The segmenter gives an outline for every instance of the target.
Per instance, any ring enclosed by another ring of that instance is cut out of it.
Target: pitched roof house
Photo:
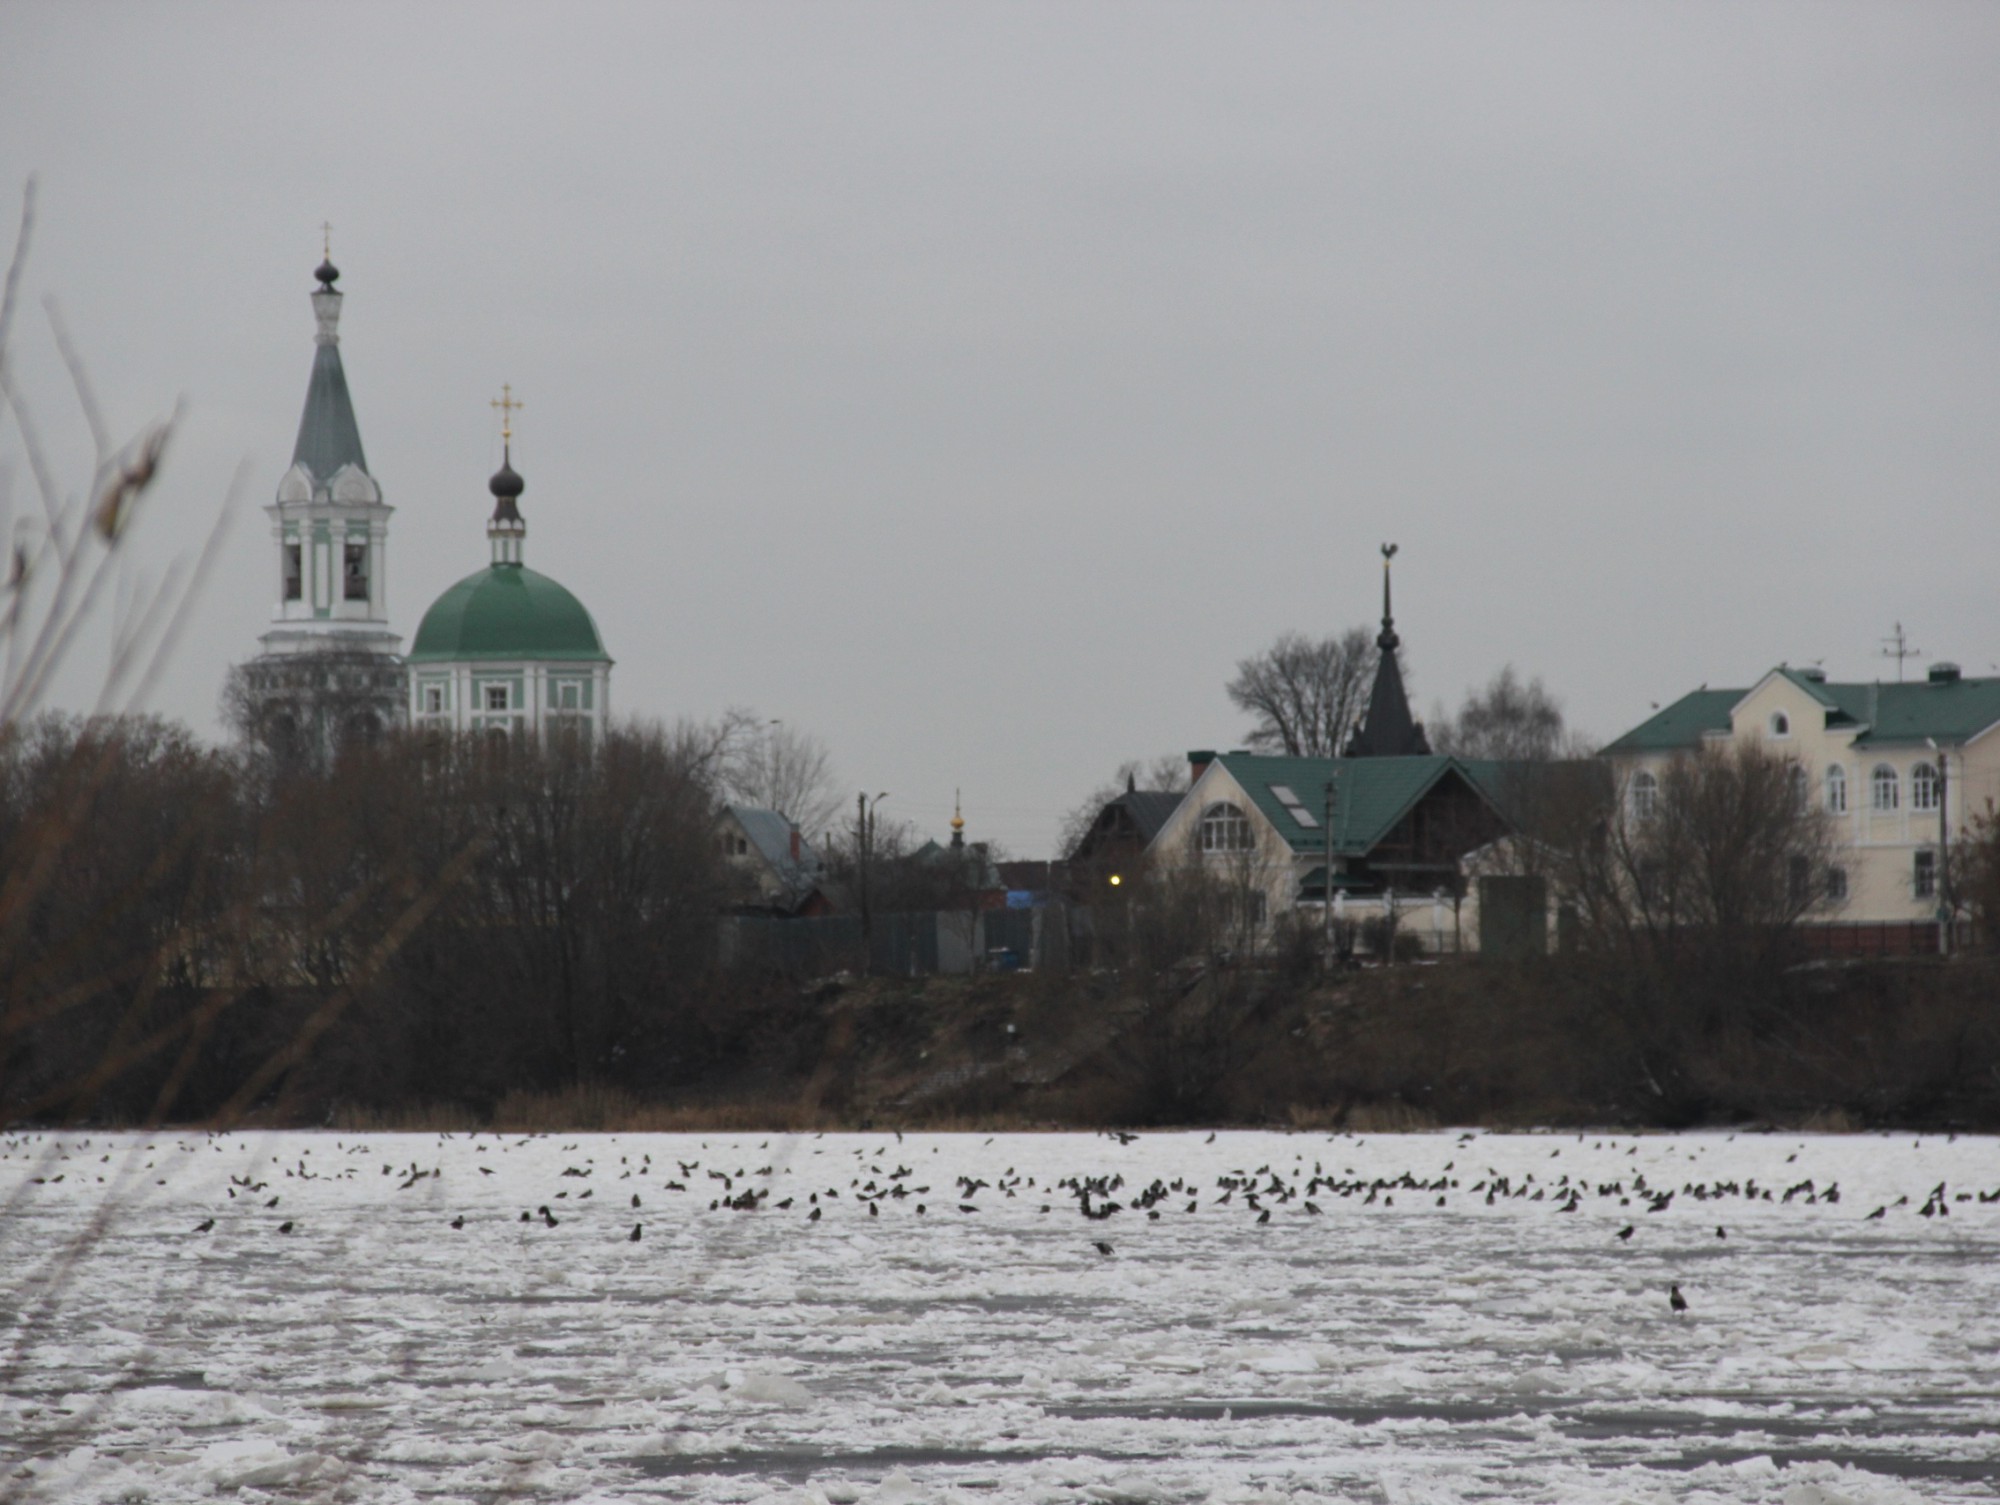
[[[1873,928],[1868,944],[1894,949],[1936,946],[1942,848],[1987,801],[2000,800],[2000,678],[1966,678],[1950,663],[1938,663],[1921,682],[1830,682],[1820,670],[1779,666],[1748,688],[1694,691],[1661,710],[1605,747],[1633,814],[1649,812],[1663,768],[1674,757],[1703,745],[1755,740],[1797,762],[1800,794],[1817,802],[1834,820],[1843,854],[1827,875],[1830,925]]]
[[[717,822],[717,844],[725,860],[743,878],[751,894],[748,909],[780,916],[810,917],[831,912],[832,906],[822,890],[823,867],[820,857],[795,824],[777,811],[738,805],[725,806]]]

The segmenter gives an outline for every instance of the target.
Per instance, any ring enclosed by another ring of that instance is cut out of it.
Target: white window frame
[[[1937,768],[1929,762],[1921,761],[1912,767],[1910,775],[1911,809],[1916,811],[1935,812],[1939,807],[1941,786]]]
[[[1229,801],[1215,801],[1206,807],[1201,814],[1198,831],[1200,850],[1205,855],[1232,855],[1254,850],[1255,839],[1249,818],[1242,808]]]
[[[1872,769],[1870,777],[1870,809],[1878,813],[1889,813],[1900,808],[1900,776],[1893,766],[1886,763],[1879,763]]]
[[[424,713],[428,715],[442,714],[445,710],[445,687],[440,684],[429,684],[421,687],[424,700]]]
[[[1847,783],[1846,773],[1843,765],[1836,763],[1827,768],[1824,779],[1826,809],[1831,813],[1844,814],[1848,808]]]
[[[1934,848],[1920,848],[1913,853],[1912,866],[1912,892],[1915,899],[1935,898],[1937,894],[1937,854]]]
[[[1642,769],[1634,774],[1628,794],[1631,815],[1635,820],[1644,821],[1652,819],[1657,812],[1659,788],[1658,777],[1649,770]]]
[[[1788,785],[1790,789],[1795,809],[1802,812],[1810,809],[1811,796],[1809,775],[1802,765],[1793,763],[1788,775]]]
[[[483,687],[483,703],[482,708],[487,714],[508,712],[511,708],[511,697],[509,689],[505,684],[488,684]]]
[[[1768,720],[1769,733],[1774,738],[1788,738],[1792,735],[1789,714],[1782,710],[1774,710]]]

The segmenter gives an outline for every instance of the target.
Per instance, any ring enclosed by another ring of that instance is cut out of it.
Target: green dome
[[[462,580],[443,593],[424,616],[407,658],[409,662],[483,660],[609,661],[591,617],[581,602],[558,582],[518,564],[494,564]]]

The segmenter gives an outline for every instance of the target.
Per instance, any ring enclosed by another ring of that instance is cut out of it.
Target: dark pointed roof
[[[1345,755],[1349,757],[1387,757],[1428,755],[1432,752],[1423,728],[1412,717],[1400,671],[1399,652],[1400,640],[1394,629],[1390,594],[1389,561],[1395,551],[1395,545],[1384,545],[1384,604],[1381,633],[1377,637],[1378,665],[1370,702],[1362,725],[1350,740]]]
[[[367,467],[338,345],[337,326],[340,295],[323,274],[333,271],[329,262],[320,268],[321,286],[312,296],[321,327],[292,463],[304,465],[318,481],[327,481],[344,465],[351,463],[366,472]]]

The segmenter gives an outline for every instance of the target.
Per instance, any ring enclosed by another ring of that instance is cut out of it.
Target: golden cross
[[[323,255],[324,259],[330,260],[330,237],[331,227],[330,222],[322,222],[323,239]]]
[[[524,407],[524,403],[511,398],[511,384],[503,384],[503,398],[491,401],[491,406],[502,412],[502,432],[503,442],[511,441],[511,412]]]

